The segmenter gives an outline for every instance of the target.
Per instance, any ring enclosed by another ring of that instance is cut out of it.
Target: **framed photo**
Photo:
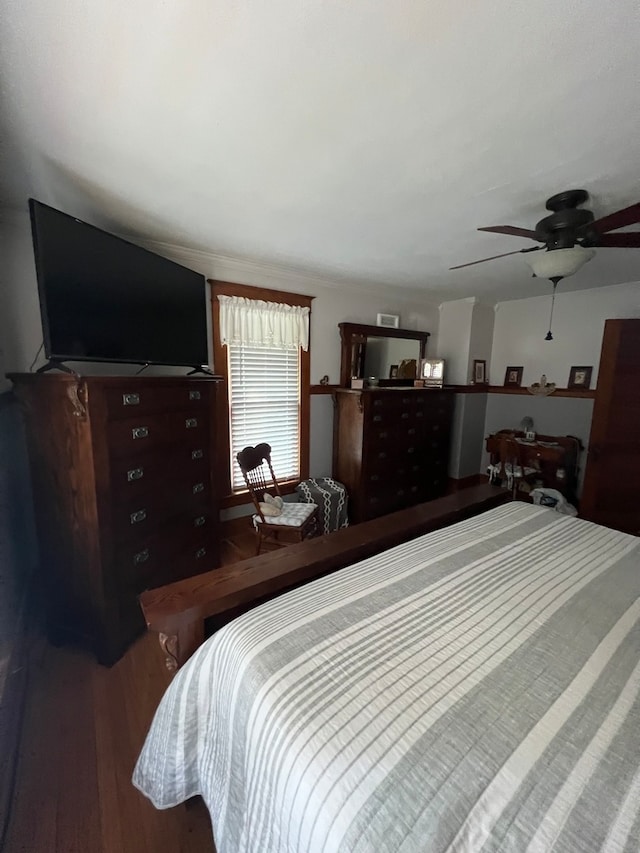
[[[425,358],[420,361],[419,378],[421,378],[427,386],[433,386],[442,387],[444,375],[444,359],[435,359]]]
[[[398,376],[398,364],[392,364],[391,366],[390,364],[389,374],[389,378],[392,379],[396,379]]]
[[[377,313],[377,326],[381,327],[398,329],[400,325],[400,315],[394,315],[381,313]]]
[[[520,387],[522,382],[523,368],[522,366],[508,366],[505,373],[504,386],[509,387]]]
[[[486,360],[481,360],[473,359],[473,384],[487,384],[486,364]]]
[[[590,385],[593,367],[591,366],[571,366],[567,388],[575,390],[582,389],[588,389]]]

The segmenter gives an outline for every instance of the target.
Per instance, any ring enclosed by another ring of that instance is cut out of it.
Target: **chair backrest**
[[[500,478],[510,480],[514,498],[518,487],[517,480],[524,478],[524,466],[522,446],[513,436],[507,435],[500,436],[499,454],[500,456]],[[507,474],[506,464],[510,465],[510,472]]]
[[[277,495],[282,495],[274,473],[271,461],[271,446],[266,443],[261,443],[253,447],[246,447],[235,456],[255,507],[263,522],[264,518],[259,503],[263,500],[265,492],[273,489]]]

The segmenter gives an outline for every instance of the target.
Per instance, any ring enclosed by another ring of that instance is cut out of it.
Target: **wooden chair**
[[[511,490],[514,500],[518,491],[523,483],[533,484],[540,475],[540,471],[536,468],[529,466],[524,463],[522,446],[513,436],[505,435],[500,437],[499,458],[496,464],[498,478]]]
[[[274,496],[281,496],[281,492],[274,473],[271,461],[271,446],[265,442],[252,447],[247,447],[237,454],[236,458],[256,510],[252,520],[256,535],[256,555],[259,555],[263,542],[268,539],[274,539],[277,543],[288,544],[292,542],[299,542],[316,534],[317,530],[317,506],[313,504],[287,502],[283,504],[281,515],[273,516],[265,515],[260,507],[267,492]]]

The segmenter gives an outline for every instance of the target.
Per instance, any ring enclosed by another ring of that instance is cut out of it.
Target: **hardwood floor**
[[[31,643],[27,693],[17,772],[3,853],[215,853],[208,813],[202,802],[158,812],[131,784],[131,773],[156,708],[169,680],[154,635],[143,635],[113,668],[100,667],[90,656],[74,650],[52,647],[36,636]],[[253,554],[254,544],[251,532],[223,541],[223,564],[228,565]]]

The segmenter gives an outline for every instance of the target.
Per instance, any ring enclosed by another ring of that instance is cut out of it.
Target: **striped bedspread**
[[[210,810],[218,853],[402,853],[450,851],[570,851],[640,851],[640,540],[538,507],[513,503],[398,547],[275,599],[229,624],[203,645],[176,677],[162,701],[134,773],[133,783],[161,809],[201,793]]]

